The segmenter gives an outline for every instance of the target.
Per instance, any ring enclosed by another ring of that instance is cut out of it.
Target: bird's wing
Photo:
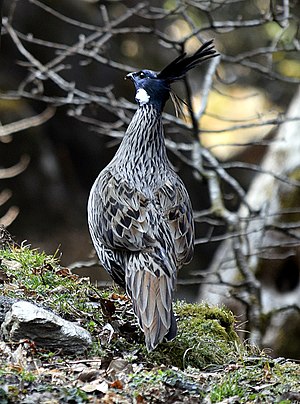
[[[156,243],[153,228],[155,228],[154,218],[152,216],[151,202],[145,195],[129,185],[127,181],[118,176],[114,176],[108,169],[100,174],[99,179],[95,183],[90,195],[89,204],[89,208],[90,216],[89,223],[95,238],[99,240],[106,246],[113,249],[120,249],[132,251],[140,251],[155,244]]]
[[[192,209],[189,196],[184,185],[179,177],[175,174],[159,188],[155,194],[155,198],[163,216],[163,218],[167,225],[168,232],[168,236],[173,244],[174,248],[175,259],[177,263],[177,268],[191,261],[193,255],[194,245],[194,226]]]
[[[162,247],[167,254],[170,250],[173,255],[172,260],[178,268],[183,264],[189,262],[193,253],[193,233],[194,235],[192,212],[188,195],[184,185],[176,174],[166,181],[154,192],[152,196],[148,197],[133,187],[126,181],[106,170],[96,183],[90,197],[91,211],[93,215],[90,221],[90,225],[99,240],[107,247],[132,251],[139,251]]]

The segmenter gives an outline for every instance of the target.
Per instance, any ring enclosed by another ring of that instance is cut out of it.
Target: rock
[[[69,321],[65,320],[59,316],[51,312],[26,301],[18,301],[12,305],[10,310],[6,314],[5,318],[2,324],[1,329],[4,339],[12,341],[18,341],[22,339],[28,339],[34,341],[37,346],[55,350],[60,349],[67,353],[75,353],[82,352],[91,345],[92,342],[90,333],[83,328]]]

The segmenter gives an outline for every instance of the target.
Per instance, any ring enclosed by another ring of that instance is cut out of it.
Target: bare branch
[[[0,192],[0,206],[4,205],[11,197],[12,196],[12,192],[10,190],[6,189],[4,189],[4,190]]]
[[[30,159],[29,156],[25,155],[23,155],[18,163],[11,167],[7,168],[1,168],[0,171],[0,179],[5,179],[14,177],[18,175],[24,171],[27,167],[29,163]]]
[[[203,114],[205,113],[208,101],[208,97],[213,85],[213,79],[215,75],[216,70],[219,65],[221,61],[221,57],[217,57],[210,60],[208,70],[205,76],[201,94],[202,94],[201,103],[199,109],[196,113],[196,120],[200,120]]]
[[[0,127],[0,137],[4,137],[20,131],[28,129],[34,127],[36,127],[46,122],[54,116],[55,112],[55,108],[51,107],[48,107],[47,109],[40,114],[32,117],[23,119],[12,123],[1,126]]]
[[[8,209],[8,210],[0,219],[0,224],[4,226],[5,227],[9,227],[17,217],[19,213],[19,208],[13,206]]]

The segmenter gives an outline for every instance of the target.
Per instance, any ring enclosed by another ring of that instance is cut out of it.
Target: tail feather
[[[128,294],[131,295],[134,312],[138,320],[139,324],[145,335],[145,341],[148,351],[152,351],[164,338],[171,340],[176,336],[177,328],[176,322],[172,308],[172,302],[175,280],[175,275],[168,276],[164,271],[157,270],[157,264],[153,263],[155,271],[148,267],[151,262],[148,255],[147,259],[143,260],[144,254],[141,253],[129,263],[126,273],[126,286]],[[148,266],[141,264],[146,261]],[[136,285],[140,285],[139,289]]]
[[[173,340],[176,337],[177,333],[177,323],[173,312],[172,311],[171,324],[170,328],[168,332],[165,336],[165,338],[169,341]]]

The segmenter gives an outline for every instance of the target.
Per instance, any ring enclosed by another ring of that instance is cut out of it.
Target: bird
[[[188,193],[184,184],[173,168],[167,157],[162,119],[163,109],[172,92],[171,84],[184,78],[187,72],[204,61],[217,55],[212,40],[205,42],[193,55],[181,54],[158,73],[154,71],[145,69],[127,74],[126,78],[133,82],[135,89],[135,99],[138,105],[116,153],[110,163],[100,172],[91,189],[87,207],[89,229],[92,241],[101,264],[116,283],[125,289],[132,302],[133,311],[144,334],[146,347],[149,352],[153,351],[164,339],[171,342],[177,334],[177,324],[173,309],[173,300],[178,270],[192,260],[194,248],[194,225],[192,207]]]

